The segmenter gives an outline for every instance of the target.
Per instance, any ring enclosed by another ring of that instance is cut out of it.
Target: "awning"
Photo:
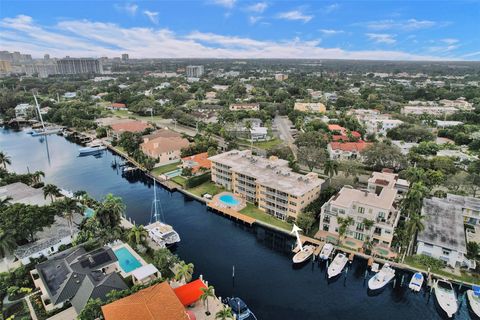
[[[187,306],[192,304],[199,300],[203,292],[200,288],[206,288],[206,286],[201,279],[196,280],[189,283],[174,289],[175,293],[183,305]]]

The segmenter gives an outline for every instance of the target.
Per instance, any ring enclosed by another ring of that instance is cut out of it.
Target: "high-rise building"
[[[186,67],[186,74],[188,78],[197,78],[201,77],[204,73],[204,67],[203,65],[195,66],[191,65]]]
[[[57,62],[58,73],[67,75],[68,74],[99,74],[103,73],[103,69],[101,61],[97,59],[89,58],[75,58],[65,57],[67,58],[59,59]]]
[[[44,60],[50,60],[50,55],[49,54],[45,54],[44,56]]]
[[[122,61],[128,61],[129,59],[129,55],[127,54],[122,54],[121,57]]]
[[[12,69],[10,61],[0,60],[0,73],[7,73],[12,71]]]

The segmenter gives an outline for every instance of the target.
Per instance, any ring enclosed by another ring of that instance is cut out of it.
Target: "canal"
[[[407,288],[411,275],[397,271],[396,286],[390,285],[381,293],[373,296],[368,293],[365,278],[366,262],[360,259],[355,260],[347,274],[330,283],[325,279],[325,266],[309,263],[300,268],[292,268],[290,248],[293,240],[289,237],[258,226],[247,227],[208,211],[205,205],[178,192],[170,192],[159,187],[157,191],[161,201],[166,222],[173,225],[183,239],[175,251],[183,260],[194,263],[196,276],[202,274],[216,289],[217,295],[224,296],[236,295],[242,297],[259,319],[442,319],[433,297],[424,291],[418,294],[411,293]],[[149,223],[153,188],[152,182],[140,173],[125,176],[111,165],[115,162],[122,162],[122,159],[107,151],[99,157],[77,157],[79,146],[55,135],[46,138],[32,137],[24,132],[0,129],[0,150],[7,153],[13,161],[9,169],[21,173],[38,170],[45,171],[45,182],[55,184],[67,190],[85,190],[99,201],[107,192],[122,197],[127,207],[127,215],[138,224]],[[456,319],[468,319],[472,318],[464,300]],[[235,266],[235,280],[232,279],[232,266]]]

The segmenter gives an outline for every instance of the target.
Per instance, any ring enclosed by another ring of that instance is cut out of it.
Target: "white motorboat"
[[[421,290],[424,280],[424,277],[422,273],[420,272],[416,272],[412,277],[409,284],[409,288],[413,291],[418,292]]]
[[[315,247],[311,245],[305,245],[307,246],[303,246],[301,250],[300,250],[294,255],[292,259],[293,263],[301,263],[309,259],[312,255],[315,249]]]
[[[332,278],[340,274],[348,261],[348,257],[344,254],[342,253],[338,253],[329,266],[327,271],[328,277],[328,278]]]
[[[320,253],[319,258],[323,260],[327,260],[330,256],[332,252],[334,247],[333,246],[331,243],[325,243]]]
[[[472,311],[476,316],[480,318],[480,286],[474,286],[476,285],[472,286],[473,290],[467,290],[467,297],[469,304],[470,307]]]
[[[160,246],[171,245],[177,243],[181,241],[179,234],[176,232],[172,226],[163,222],[161,208],[161,203],[157,200],[156,191],[156,181],[154,178],[154,199],[152,203],[151,218],[150,224],[148,224],[145,228],[149,233],[150,238]]]
[[[100,144],[90,144],[89,146],[82,148],[79,149],[79,154],[80,156],[87,155],[95,154],[100,152],[106,149],[106,147]]]
[[[395,276],[395,270],[387,263],[385,263],[378,273],[375,274],[368,282],[368,288],[371,290],[377,290],[382,288],[390,282]]]
[[[64,128],[56,127],[44,127],[46,128],[38,129],[33,129],[30,133],[33,137],[38,136],[54,134],[56,134],[62,131],[63,129]]]
[[[236,319],[240,320],[253,319],[257,320],[256,319],[255,315],[253,313],[248,307],[242,299],[238,297],[233,297],[231,298],[227,298],[223,300],[224,303],[229,306]]]
[[[434,287],[434,293],[438,303],[441,308],[447,315],[450,319],[458,310],[458,305],[456,296],[455,292],[451,283],[447,281],[439,279],[435,282]]]

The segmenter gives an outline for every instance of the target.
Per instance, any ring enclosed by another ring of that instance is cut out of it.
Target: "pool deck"
[[[207,202],[207,206],[215,211],[223,214],[233,219],[242,221],[250,225],[250,226],[257,221],[256,219],[243,214],[238,212],[235,210],[231,208],[224,207],[220,205],[214,201]]]
[[[119,241],[115,243],[111,245],[110,244],[111,249],[115,252],[115,251],[124,247],[140,262],[141,266],[143,266],[147,265],[147,263],[129,244]],[[131,274],[135,269],[127,273],[121,267],[119,262],[117,262],[120,273],[123,278],[126,278],[131,275]]]

